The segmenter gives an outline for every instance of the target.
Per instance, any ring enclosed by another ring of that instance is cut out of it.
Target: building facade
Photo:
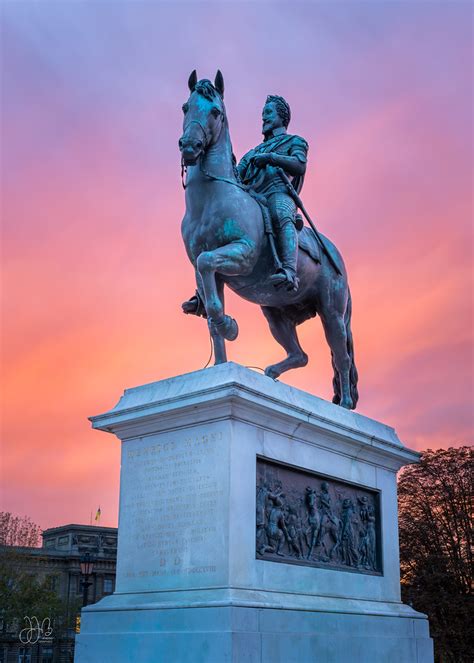
[[[61,601],[64,615],[48,628],[47,624],[39,624],[40,630],[34,619],[35,615],[27,615],[24,624],[0,624],[0,663],[72,663],[74,656],[74,644],[76,632],[80,629],[80,613],[83,603],[83,578],[80,565],[81,559],[85,553],[90,553],[95,560],[93,570],[89,579],[90,585],[87,589],[87,604],[95,603],[105,596],[113,593],[115,586],[117,543],[117,528],[71,524],[45,530],[42,535],[43,540],[41,548],[4,547],[1,552],[14,554],[17,566],[26,574],[40,581],[46,581],[48,587],[55,592]],[[20,633],[24,628],[22,636],[20,640]]]

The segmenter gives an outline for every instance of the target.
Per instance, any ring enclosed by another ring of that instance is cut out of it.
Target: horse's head
[[[223,103],[224,87],[223,77],[220,71],[217,72],[214,84],[205,79],[198,81],[195,69],[189,77],[188,84],[190,91],[190,96],[183,106],[184,119],[183,126],[183,134],[179,141],[179,148],[185,165],[195,165],[200,156],[212,145],[218,140],[225,122],[225,108]]]

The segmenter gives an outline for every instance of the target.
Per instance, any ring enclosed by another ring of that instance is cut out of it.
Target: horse
[[[224,285],[243,298],[260,306],[275,339],[288,354],[283,360],[266,368],[264,373],[275,380],[287,370],[305,366],[309,359],[299,343],[296,326],[319,314],[331,353],[333,372],[334,403],[348,409],[355,409],[358,400],[357,381],[351,326],[351,300],[346,271],[342,258],[334,245],[326,239],[341,268],[336,270],[327,253],[322,251],[318,262],[299,246],[297,262],[298,289],[292,292],[268,282],[275,269],[270,235],[265,231],[260,204],[238,180],[224,101],[224,78],[219,70],[213,83],[206,79],[198,80],[195,69],[188,79],[189,97],[183,106],[183,133],[179,141],[183,181],[186,208],[181,230],[187,254],[194,267],[198,294],[203,303],[214,347],[215,365],[227,361],[225,342],[235,340],[238,334],[238,323],[224,311]]]

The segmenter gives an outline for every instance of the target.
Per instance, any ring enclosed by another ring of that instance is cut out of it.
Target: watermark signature
[[[51,638],[53,631],[50,618],[44,618],[41,623],[36,616],[31,617],[25,616],[24,619],[27,625],[19,632],[19,638],[22,644],[36,644],[40,639],[47,638]]]

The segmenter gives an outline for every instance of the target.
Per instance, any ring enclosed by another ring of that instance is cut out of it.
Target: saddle
[[[298,242],[299,248],[305,252],[317,263],[321,263],[321,246],[319,241],[315,234],[311,228],[307,226],[303,226],[301,230],[298,233]]]

